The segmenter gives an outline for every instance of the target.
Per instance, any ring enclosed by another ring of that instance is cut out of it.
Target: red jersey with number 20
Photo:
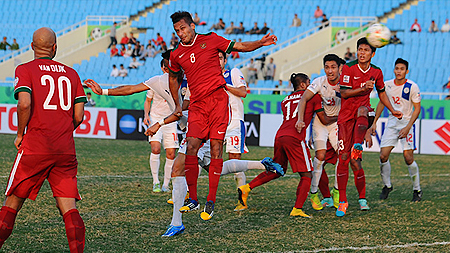
[[[365,72],[360,68],[357,59],[344,65],[340,79],[340,90],[351,89],[357,89],[364,86],[366,81],[371,80],[371,79],[375,81],[374,87],[376,87],[377,91],[380,92],[384,91],[384,85],[383,74],[380,68],[372,64],[371,63],[369,67]],[[358,96],[352,97],[346,98],[348,99],[341,98],[341,108],[338,117],[338,125],[352,119],[356,118],[356,113],[359,107],[362,106],[371,107],[370,102],[370,95],[372,88],[363,94]]]
[[[31,113],[26,132],[22,142],[22,148],[25,154],[75,154],[75,147],[73,137],[74,126],[73,121],[74,105],[81,102],[83,103],[87,101],[80,79],[76,71],[69,67],[60,63],[47,58],[40,58],[18,66],[15,71],[15,86],[14,95],[17,100],[19,92],[29,92],[31,95]]]
[[[194,102],[207,96],[220,87],[225,87],[226,83],[222,74],[218,56],[219,50],[230,53],[233,47],[234,42],[217,35],[218,34],[212,32],[208,34],[196,34],[191,45],[184,45],[181,41],[177,48],[173,49],[170,55],[169,67],[170,71],[177,73],[182,69],[184,70],[189,84],[189,89],[191,94],[190,101]]]
[[[298,104],[301,98],[305,91],[303,90],[301,91],[297,91],[288,96],[283,100],[281,104],[281,108],[283,113],[283,120],[282,124],[278,130],[275,138],[283,136],[291,136],[296,138],[299,140],[305,140],[306,136],[306,127],[299,133],[295,127],[295,125],[298,120]],[[320,95],[316,94],[316,95],[306,103],[304,114],[304,121],[306,126],[308,126],[312,119],[315,112],[323,111],[322,103]]]

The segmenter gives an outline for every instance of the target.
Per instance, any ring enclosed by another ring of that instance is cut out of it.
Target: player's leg
[[[336,214],[339,218],[340,217],[344,216],[348,207],[348,203],[346,194],[346,190],[349,174],[348,167],[350,160],[350,153],[353,143],[353,127],[355,123],[355,120],[350,120],[338,125],[338,140],[339,138],[338,147],[339,147],[338,164],[336,173],[338,185],[339,193],[339,205]]]
[[[354,142],[352,148],[351,158],[355,160],[362,157],[362,151],[363,149],[362,144],[364,140],[365,134],[366,134],[369,122],[368,119],[368,108],[364,106],[362,106],[358,108],[357,112],[357,116],[356,123],[354,127],[353,138]]]
[[[321,179],[323,171],[323,166],[325,158],[326,151],[327,150],[322,148],[317,150],[316,151],[313,164],[314,169],[312,173],[311,186],[310,193],[311,191],[310,199],[313,209],[317,210],[321,210],[323,207],[320,201],[320,199],[318,195],[319,183]],[[314,145],[316,148],[316,143],[320,142],[316,140]],[[326,146],[325,142],[322,146]]]
[[[404,150],[403,154],[406,164],[407,164],[409,173],[412,180],[413,186],[413,196],[412,201],[414,202],[421,201],[422,197],[422,193],[420,185],[420,183],[419,168],[417,164],[414,160],[413,154],[414,150],[413,149]]]
[[[359,157],[357,160],[353,159],[350,159],[350,164],[353,171],[355,184],[356,187],[359,195],[359,199],[358,201],[360,205],[360,209],[363,210],[368,210],[370,209],[367,203],[366,196],[366,190],[365,175],[364,171],[362,167],[361,160]]]
[[[161,192],[161,188],[159,179],[158,177],[160,165],[160,159],[161,145],[160,141],[161,135],[157,135],[150,137],[149,138],[149,142],[151,146],[151,152],[149,160],[150,167],[153,181],[153,192]]]
[[[299,173],[301,178],[296,191],[296,199],[294,207],[290,214],[292,216],[298,216],[307,218],[311,218],[312,217],[303,212],[302,208],[307,198],[309,189],[311,184],[311,179],[312,175],[311,172],[301,172],[303,173]]]
[[[163,126],[165,130],[161,129],[160,128],[160,132],[162,130],[163,138],[163,142],[166,153],[166,161],[164,167],[164,180],[163,185],[161,189],[164,192],[170,192],[169,184],[170,182],[172,169],[176,153],[176,148],[179,147],[177,131],[176,122],[170,124]]]
[[[66,234],[68,240],[70,251],[71,253],[80,252],[84,252],[85,240],[85,226],[83,220],[80,215],[76,207],[76,202],[75,198],[55,197],[56,205],[59,210],[60,214],[63,216],[63,220],[65,224]]]
[[[266,167],[259,161],[246,160],[242,160],[230,159],[232,160],[228,160],[223,163],[223,167],[221,175],[226,175],[231,173],[235,173],[244,172],[248,170],[256,169],[261,170],[266,170]]]
[[[84,223],[76,207],[76,201],[82,199],[78,192],[77,183],[77,167],[78,163],[76,159],[75,155],[58,155],[54,157],[56,161],[54,166],[48,175],[47,179],[49,183],[55,199],[57,207],[64,220],[70,252],[83,252],[85,244],[85,228]]]
[[[335,184],[331,192],[330,193],[329,184],[329,180],[325,169],[324,169],[323,169],[321,178],[319,182],[319,188],[324,198],[321,202],[322,206],[326,207],[330,207],[334,206],[337,208],[339,204],[339,194],[337,189],[336,174],[335,175]],[[327,150],[325,158],[325,162],[323,166],[325,168],[325,165],[329,163],[335,165],[335,171],[336,173],[337,163],[337,154],[333,146],[329,141],[327,144]],[[337,139],[336,142],[337,144]]]
[[[191,199],[198,202],[197,193],[197,182],[199,171],[197,153],[201,145],[202,141],[201,139],[193,137],[186,137],[187,145],[185,163],[185,171],[186,179]]]
[[[389,159],[390,154],[394,146],[385,146],[381,145],[380,154],[380,173],[383,183],[383,187],[382,191],[380,195],[380,199],[387,199],[389,194],[393,189],[390,178],[391,172],[391,167]],[[382,145],[383,143],[383,138],[382,140]]]
[[[226,139],[225,137],[226,145],[226,152],[228,155],[229,160],[234,160],[232,159],[241,160],[241,154],[245,152],[245,125],[243,121],[233,119],[230,123],[227,128]],[[234,178],[236,182],[237,187],[239,187],[246,184],[246,177],[244,172],[235,173]]]
[[[8,238],[11,234],[14,226],[16,217],[18,212],[21,208],[23,204],[26,199],[24,198],[20,198],[14,195],[11,195],[6,197],[5,201],[2,208],[0,210],[0,249],[4,243]]]

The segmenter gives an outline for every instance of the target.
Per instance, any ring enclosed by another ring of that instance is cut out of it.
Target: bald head
[[[35,58],[48,57],[52,58],[55,56],[56,52],[56,35],[55,33],[52,29],[45,27],[39,29],[34,32],[33,37],[32,47],[35,52]]]

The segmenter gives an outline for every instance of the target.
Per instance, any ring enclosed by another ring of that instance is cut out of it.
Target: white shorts
[[[240,154],[249,152],[245,144],[245,137],[246,133],[245,124],[242,120],[231,120],[230,124],[228,125],[225,137],[226,139],[226,153],[240,153]]]
[[[338,149],[338,131],[337,122],[335,122],[327,126],[323,125],[319,118],[320,117],[315,116],[314,118],[313,125],[313,137],[315,150],[326,150],[327,148],[327,140],[329,140],[333,148],[337,151]]]
[[[202,145],[198,151],[197,156],[199,159],[199,165],[204,168],[208,166],[209,166],[210,162],[211,162],[210,145],[210,140],[207,140],[207,142],[203,144]],[[181,142],[181,144],[177,153],[186,154],[187,144],[186,138],[184,138]]]
[[[155,135],[149,137],[149,142],[156,141],[161,143],[161,139],[163,142],[164,149],[173,148],[177,148],[179,145],[177,131],[177,125],[176,121],[166,125],[164,125],[157,131]]]
[[[414,140],[415,136],[414,135],[413,128],[412,126],[406,138],[399,139],[398,137],[400,130],[404,128],[396,126],[392,127],[387,126],[385,129],[383,134],[381,138],[380,148],[389,147],[395,147],[397,144],[399,140],[403,151],[406,150],[415,150],[416,148],[414,144]]]

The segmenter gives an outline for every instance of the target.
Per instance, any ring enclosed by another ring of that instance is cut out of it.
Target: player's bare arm
[[[227,86],[228,91],[232,94],[239,97],[245,98],[247,94],[247,90],[246,86],[242,86],[237,88],[238,87],[233,87]]]
[[[419,101],[419,103],[415,103],[413,102],[414,111],[413,112],[407,126],[406,126],[402,129],[399,132],[399,138],[406,138],[411,128],[418,117],[421,111],[421,105]]]
[[[370,129],[367,130],[371,132],[369,133],[374,136],[376,135],[376,129],[377,121],[381,115],[385,107],[383,103],[379,102],[376,109],[376,112],[374,120]]]
[[[22,141],[25,133],[25,129],[27,125],[30,118],[31,112],[31,94],[27,92],[19,92],[18,95],[17,113],[18,121],[17,135],[14,141],[14,145],[18,150],[21,146]]]
[[[144,124],[148,126],[150,126],[150,119],[149,115],[151,106],[151,103],[152,99],[148,97],[146,97],[146,100],[144,104]]]
[[[319,117],[319,120],[323,123],[321,124],[327,125],[331,124],[335,122],[337,122],[338,116],[327,116],[325,112],[323,111],[319,111],[321,112],[316,112],[317,117]]]
[[[149,89],[147,86],[142,83],[141,83],[134,85],[126,85],[111,89],[102,89],[98,83],[91,79],[88,79],[83,82],[96,94],[99,95],[120,96],[124,96],[133,94],[141,92]]]
[[[298,119],[295,126],[298,132],[302,132],[300,131],[305,127],[304,118],[304,113],[306,106],[306,104],[315,94],[309,90],[306,90],[303,94],[303,95],[298,104]]]
[[[379,91],[378,94],[381,104],[382,102],[386,107],[392,114],[393,116],[399,118],[397,119],[401,119],[403,115],[403,113],[399,111],[394,110],[393,106],[391,104],[387,96],[385,91],[383,90],[384,91]]]
[[[375,81],[369,80],[361,87],[356,89],[340,89],[341,97],[345,99],[352,97],[360,96],[364,94],[368,91],[372,89],[373,89]]]
[[[84,103],[76,103],[74,106],[73,122],[74,126],[74,130],[83,122],[84,118]]]
[[[179,117],[172,114],[165,118],[162,122],[158,122],[153,125],[149,128],[148,128],[144,134],[147,136],[153,136],[159,130],[161,126],[165,124],[169,124],[178,120],[179,118]],[[190,100],[184,100],[182,105],[182,109],[183,111],[188,110],[189,104],[190,104]],[[162,123],[163,122],[165,123]]]
[[[170,71],[169,74],[169,87],[173,100],[174,98],[175,105],[175,109],[173,113],[173,115],[180,117],[182,116],[182,110],[181,106],[179,102],[178,94],[178,90],[180,85],[179,79],[179,75],[178,73],[174,73]]]
[[[242,42],[236,42],[233,47],[233,51],[246,52],[254,51],[255,50],[259,48],[264,46],[275,45],[277,41],[277,37],[268,33],[260,40],[256,41]]]

